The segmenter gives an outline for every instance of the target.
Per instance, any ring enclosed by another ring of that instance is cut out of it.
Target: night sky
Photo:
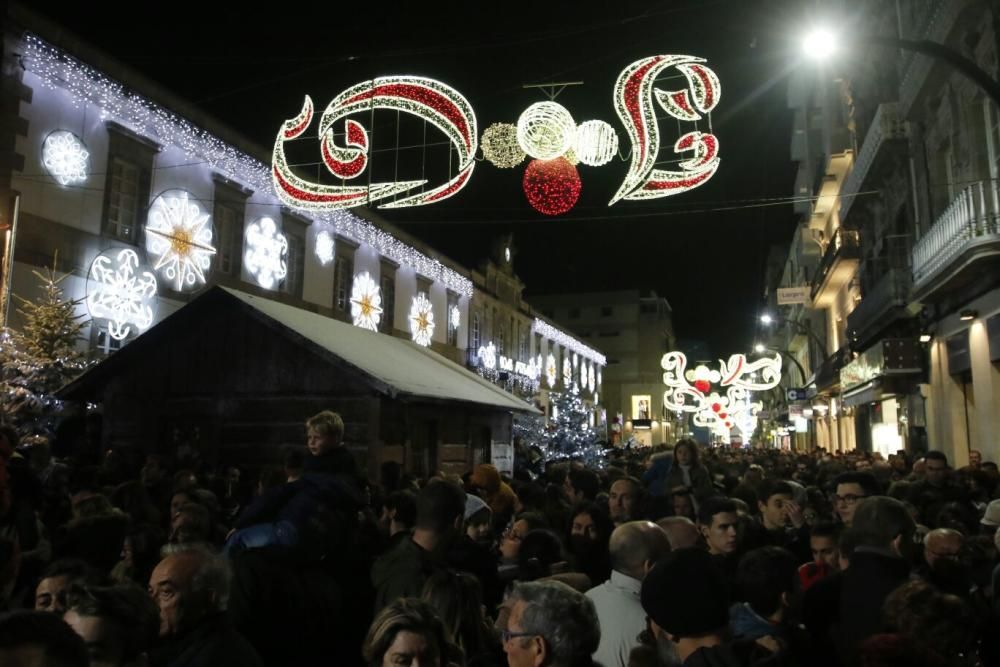
[[[649,55],[681,53],[704,57],[722,80],[722,98],[711,119],[720,143],[721,168],[708,185],[674,197],[606,206],[629,167],[618,160],[600,168],[579,167],[584,190],[574,210],[553,219],[530,208],[520,187],[525,165],[506,171],[480,161],[467,188],[443,204],[380,212],[386,218],[470,268],[488,255],[493,238],[512,231],[517,252],[515,268],[527,286],[526,295],[586,290],[627,289],[654,290],[672,303],[678,336],[706,341],[716,357],[750,349],[762,292],[765,258],[772,243],[787,243],[796,222],[790,205],[795,169],[789,158],[791,115],[786,102],[787,73],[792,65],[786,36],[794,17],[786,9],[803,3],[757,0],[639,2],[628,0],[608,3],[491,3],[441,5],[354,3],[274,3],[265,11],[206,8],[207,3],[36,3],[36,9],[268,149],[282,122],[298,113],[305,93],[311,95],[319,112],[342,89],[376,75],[413,74],[437,78],[460,90],[476,109],[480,132],[492,122],[515,122],[524,107],[547,98],[540,91],[523,89],[521,84],[583,80],[557,97],[578,122],[596,117],[613,124],[626,148],[627,136],[611,105],[617,74],[632,61]],[[393,118],[377,117],[373,135],[374,148],[394,147]],[[401,161],[378,160],[377,167],[406,170],[412,150]],[[418,151],[423,165],[436,159],[433,148]],[[662,141],[660,157],[668,156],[676,134]]]

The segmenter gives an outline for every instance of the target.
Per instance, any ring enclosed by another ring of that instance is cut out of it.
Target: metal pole
[[[11,284],[12,266],[14,259],[14,252],[19,214],[19,207],[20,195],[15,195],[11,225],[7,232],[3,255],[2,300],[2,327],[7,328],[9,321],[9,309],[11,293]]]

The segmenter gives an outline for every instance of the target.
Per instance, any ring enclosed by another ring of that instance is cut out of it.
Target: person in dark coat
[[[159,610],[159,629],[160,643],[149,654],[149,664],[153,667],[262,667],[263,663],[254,648],[234,628],[227,613],[230,585],[229,563],[225,559],[204,548],[190,545],[174,545],[154,570],[149,580],[149,591]]]
[[[903,503],[889,497],[877,496],[862,500],[855,511],[852,528],[857,544],[847,569],[822,579],[806,592],[803,607],[803,621],[811,637],[813,649],[812,665],[858,665],[858,647],[868,638],[884,630],[883,604],[890,593],[910,578],[909,555],[913,548],[916,525]]]
[[[696,442],[690,439],[682,439],[675,445],[672,465],[666,477],[665,492],[669,493],[679,490],[684,490],[689,492],[697,502],[716,493],[709,473],[706,467],[700,463],[698,449]]]

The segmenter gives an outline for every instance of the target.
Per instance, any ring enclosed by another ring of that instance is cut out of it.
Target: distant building
[[[626,442],[631,436],[646,446],[672,442],[676,436],[673,425],[674,415],[664,414],[662,371],[660,364],[663,355],[673,349],[676,342],[669,301],[653,292],[644,297],[637,289],[628,291],[572,293],[532,297],[531,301],[546,317],[568,328],[582,340],[602,350],[608,356],[600,402],[607,411],[608,425],[614,425],[616,418],[622,427],[621,439]]]

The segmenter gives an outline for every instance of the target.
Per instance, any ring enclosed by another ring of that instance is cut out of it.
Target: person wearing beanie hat
[[[469,479],[471,490],[482,498],[489,506],[493,514],[494,526],[505,526],[513,514],[517,499],[516,495],[511,487],[501,479],[499,472],[496,467],[491,464],[479,464],[474,470]]]
[[[464,526],[466,535],[475,542],[487,546],[491,546],[492,538],[492,511],[483,499],[475,495],[467,494],[464,516]]]

